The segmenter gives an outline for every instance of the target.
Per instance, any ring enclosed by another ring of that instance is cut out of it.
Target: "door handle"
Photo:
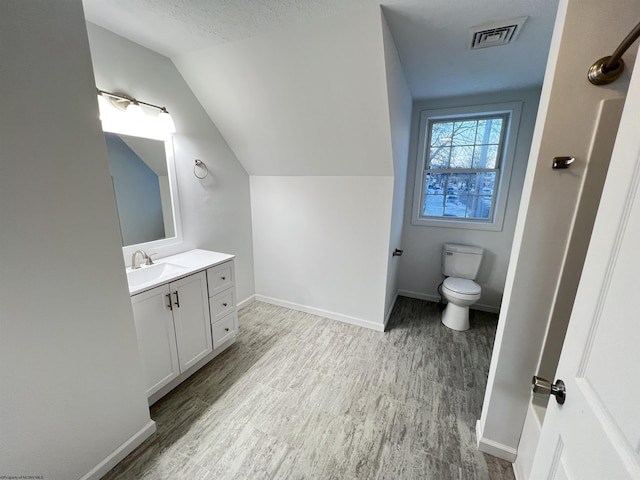
[[[564,382],[560,379],[556,380],[555,384],[551,384],[547,379],[537,376],[533,376],[532,381],[533,388],[533,392],[545,395],[554,395],[558,404],[564,404],[566,399],[566,391]]]

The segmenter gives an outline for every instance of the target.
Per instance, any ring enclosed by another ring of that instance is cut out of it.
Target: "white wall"
[[[482,286],[482,299],[473,307],[497,312],[501,303],[522,188],[534,127],[540,92],[538,88],[454,98],[420,101],[414,102],[408,173],[408,183],[405,210],[404,233],[404,253],[401,263],[399,289],[405,295],[435,301],[440,300],[437,288],[443,278],[441,272],[441,251],[443,243],[457,243],[481,246],[486,250],[477,281]],[[423,110],[510,102],[523,101],[522,111],[502,231],[493,231],[412,225],[411,220],[416,170],[420,116]]]
[[[388,177],[283,177],[251,176],[251,182],[256,281],[256,298],[274,303],[381,330],[383,325],[387,260],[393,179]]]
[[[386,294],[384,311],[386,320],[390,315],[398,289],[400,265],[400,257],[391,255],[395,249],[402,249],[402,232],[406,191],[407,169],[411,119],[412,99],[393,38],[384,16],[382,21],[387,90],[393,161],[394,176],[389,249],[387,254],[388,264]]]
[[[105,145],[100,126],[88,43],[81,2],[17,1],[3,1],[0,22],[1,91],[5,93],[0,111],[0,259],[2,274],[0,278],[0,445],[0,476],[41,475],[48,480],[79,479],[138,432],[152,433],[154,424],[150,421],[127,284],[123,267],[115,203],[109,172]]]
[[[494,350],[479,428],[480,449],[512,459],[515,454],[530,400],[531,377],[536,371],[549,321],[555,309],[563,308],[562,302],[574,303],[572,295],[557,290],[562,278],[577,207],[580,195],[599,195],[600,192],[583,191],[586,172],[590,162],[599,160],[591,157],[591,140],[602,99],[622,97],[627,90],[630,66],[623,78],[606,87],[595,87],[586,80],[586,70],[600,56],[614,51],[623,34],[631,30],[640,15],[640,6],[635,2],[604,3],[596,0],[562,0],[560,6],[548,63],[524,186]],[[577,161],[566,171],[552,170],[550,164],[553,156],[574,155]],[[625,62],[632,65],[634,52],[625,55]],[[590,227],[583,226],[583,235],[590,235]]]
[[[256,286],[256,298],[379,329],[383,329],[394,188],[394,168],[391,137],[390,102],[402,102],[389,94],[386,81],[397,82],[397,77],[388,79],[385,68],[382,18],[379,6],[372,6],[353,13],[310,22],[238,42],[213,47],[173,59],[181,72],[250,175]],[[407,92],[394,84],[392,94],[402,96]]]
[[[97,86],[103,90],[123,92],[150,103],[166,106],[176,123],[177,132],[174,136],[174,148],[183,232],[185,244],[172,250],[157,250],[160,257],[190,248],[200,248],[228,253],[236,255],[236,275],[238,299],[242,301],[254,295],[253,260],[249,184],[249,178],[222,136],[169,59],[114,34],[89,22],[87,26]],[[200,159],[207,164],[210,173],[205,180],[199,180],[193,175],[194,159]]]
[[[309,22],[245,40],[216,46],[174,58],[174,62],[224,136],[242,164],[250,175],[307,175],[328,176],[393,175],[386,91],[380,7],[376,5],[347,14]]]

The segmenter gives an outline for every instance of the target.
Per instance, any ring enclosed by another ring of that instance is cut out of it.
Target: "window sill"
[[[439,219],[435,219],[413,218],[411,224],[414,226],[418,226],[442,228],[451,228],[471,230],[479,230],[499,232],[502,231],[503,227],[502,222],[479,222],[455,220]]]

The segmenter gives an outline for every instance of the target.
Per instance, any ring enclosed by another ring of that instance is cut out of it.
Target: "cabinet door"
[[[178,376],[180,372],[173,318],[170,304],[169,287],[164,285],[131,297],[138,342],[138,346],[147,388],[147,396],[151,395]]]
[[[209,308],[207,290],[207,283],[205,271],[179,280],[169,284],[173,299],[173,312],[180,368],[182,372],[189,368],[213,351]]]

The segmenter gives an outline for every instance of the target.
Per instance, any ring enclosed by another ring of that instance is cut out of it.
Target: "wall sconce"
[[[125,112],[127,116],[133,120],[139,121],[145,118],[145,113],[141,105],[143,105],[160,110],[157,118],[159,126],[167,133],[176,133],[176,128],[174,122],[166,107],[156,105],[141,101],[126,94],[120,93],[113,93],[98,89],[98,100],[101,112],[105,111],[104,108],[112,105],[118,109]]]

